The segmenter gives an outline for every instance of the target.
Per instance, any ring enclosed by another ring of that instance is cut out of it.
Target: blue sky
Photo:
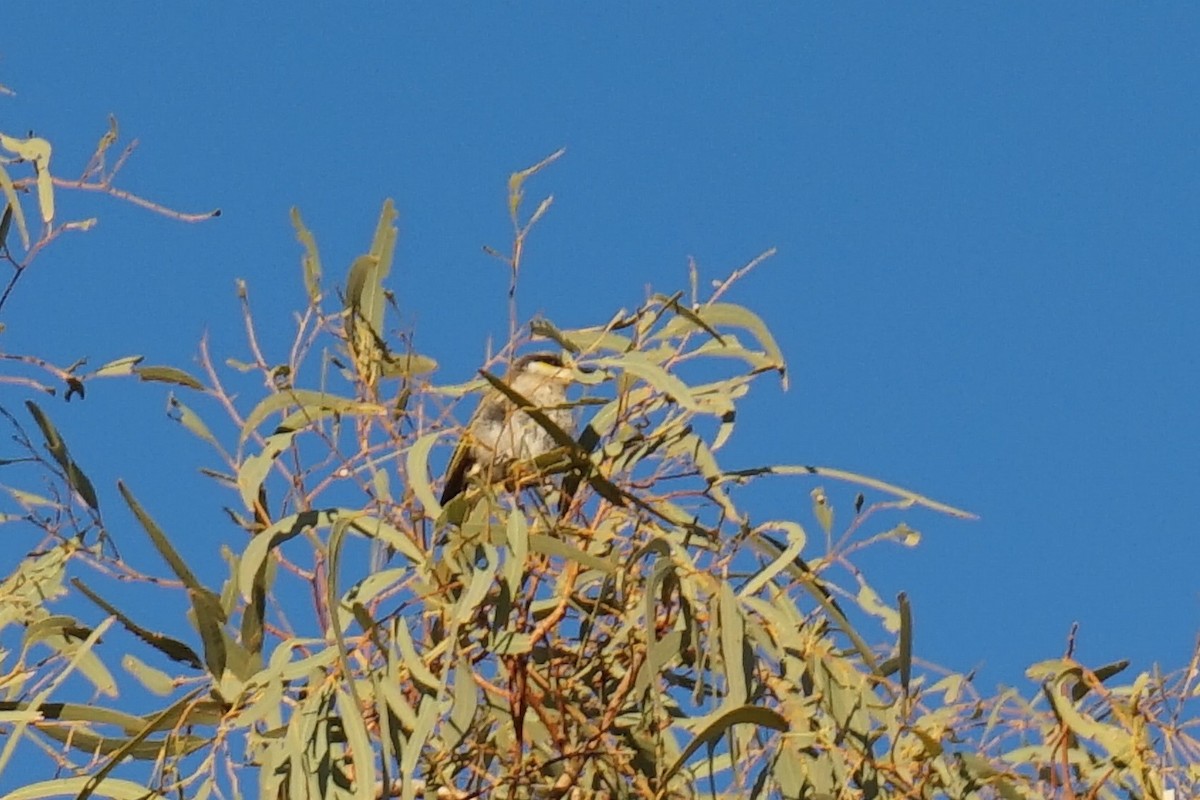
[[[1127,656],[1139,667],[1184,665],[1197,631],[1198,354],[1200,135],[1195,76],[1200,73],[1200,12],[1192,5],[1074,4],[689,7],[688,13],[638,3],[592,10],[573,5],[476,6],[454,13],[389,3],[340,8],[294,3],[285,13],[239,7],[158,5],[151,14],[80,4],[49,17],[31,3],[6,9],[0,80],[19,95],[0,99],[0,131],[51,138],[58,175],[78,173],[112,113],[141,146],[121,177],[124,188],[187,211],[221,207],[221,219],[189,227],[99,197],[63,197],[61,214],[102,217],[94,232],[61,241],[40,260],[3,313],[5,350],[99,363],[130,352],[187,367],[206,329],[217,353],[243,357],[233,280],[246,278],[261,318],[279,323],[267,346],[284,347],[291,309],[304,303],[288,209],[299,205],[333,274],[365,248],[384,197],[396,198],[402,233],[391,284],[421,350],[441,360],[446,381],[465,380],[506,327],[505,272],[481,250],[510,241],[504,194],[507,175],[565,146],[568,154],[530,185],[531,196],[556,196],[528,249],[521,312],[541,311],[563,326],[592,324],[640,301],[647,285],[667,293],[686,286],[689,255],[711,280],[773,246],[780,251],[730,296],[762,314],[791,360],[792,389],[760,383],[722,464],[734,468],[773,462],[829,465],[886,479],[980,514],[970,523],[914,511],[905,518],[926,535],[920,549],[880,548],[865,559],[869,579],[887,598],[904,589],[913,599],[918,654],[960,670],[981,666],[981,685],[1017,681],[1028,663],[1060,654],[1071,622],[1082,623],[1079,655],[1092,664]],[[94,386],[85,403],[45,403],[136,546],[112,484],[122,476],[195,560],[239,539],[194,472],[202,453],[162,416],[163,390],[112,383]],[[808,517],[810,482],[783,480],[742,496],[759,518]],[[845,520],[853,493],[825,482]]]

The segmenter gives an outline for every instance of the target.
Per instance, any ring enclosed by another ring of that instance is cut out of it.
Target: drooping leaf
[[[42,410],[33,401],[26,401],[26,406],[42,433],[47,449],[62,469],[69,485],[88,506],[94,510],[99,510],[98,497],[92,483],[70,456],[65,443],[52,423]]]
[[[112,753],[106,763],[92,774],[77,795],[77,800],[86,800],[107,782],[107,776],[158,729],[163,720],[175,717],[203,692],[203,689],[197,689],[180,698],[174,703],[149,719],[141,729],[123,745]]]
[[[469,661],[460,657],[456,666],[449,722],[448,740],[446,744],[449,750],[456,747],[471,731],[478,706],[478,689],[474,680],[474,671]]]
[[[7,250],[7,239],[10,229],[13,216],[13,207],[6,202],[3,213],[0,217],[0,251]]]
[[[200,416],[189,407],[180,401],[172,394],[168,399],[168,403],[174,418],[186,429],[198,438],[210,445],[220,453],[224,453],[224,449]]]
[[[899,667],[901,679],[901,685],[906,696],[909,692],[912,672],[912,620],[911,605],[906,593],[900,592],[897,599],[900,618],[900,623],[898,647]]]
[[[328,511],[311,510],[284,517],[255,535],[243,552],[238,564],[238,585],[244,600],[250,601],[252,587],[262,580],[258,577],[271,549],[299,535],[306,529],[331,525],[336,516]]]
[[[726,326],[740,328],[754,335],[769,360],[770,368],[778,370],[786,388],[786,363],[778,345],[767,327],[760,317],[742,306],[728,303],[711,303],[693,310],[693,316],[698,317],[706,331],[719,329]],[[682,315],[674,318],[652,338],[671,339],[684,333],[689,329],[696,329],[696,324],[691,317]]]
[[[520,513],[509,513],[506,528],[506,536],[508,551],[502,569],[502,574],[511,595],[516,596],[519,592],[524,575],[526,560],[529,550],[529,532],[527,522],[524,515]]]
[[[50,142],[38,137],[19,139],[0,134],[0,145],[22,159],[32,163],[34,167],[38,201],[43,223],[48,224],[55,218],[55,207],[53,181],[49,167],[52,148]]]
[[[831,535],[834,519],[834,512],[823,487],[816,487],[810,493],[813,513],[827,537]]]
[[[744,704],[749,695],[751,665],[748,661],[748,651],[745,624],[737,598],[729,584],[723,581],[720,586],[719,601],[719,627],[716,632],[720,643],[723,670],[727,688],[725,703],[730,706],[740,706]]]
[[[440,688],[441,682],[439,678],[431,672],[417,649],[407,622],[404,617],[399,617],[394,626],[395,640],[402,662],[409,672],[413,680],[428,690],[436,691]]]
[[[408,449],[405,459],[405,475],[408,481],[409,487],[422,507],[433,513],[440,505],[431,485],[429,477],[428,458],[433,446],[440,437],[438,431],[420,436]]]
[[[754,529],[754,535],[758,536],[769,530],[783,530],[788,536],[788,546],[780,551],[772,560],[749,580],[738,593],[739,597],[743,598],[757,594],[780,573],[797,562],[807,541],[807,536],[803,528],[797,523],[786,521],[776,521],[761,524]]]
[[[723,712],[696,735],[694,739],[688,744],[674,763],[665,771],[660,780],[664,784],[679,771],[699,748],[715,741],[721,737],[734,725],[748,724],[781,732],[789,730],[787,722],[778,712],[768,708],[752,705],[743,705]]]
[[[639,352],[631,352],[620,356],[597,358],[594,363],[597,367],[613,371],[622,372],[636,376],[685,409],[697,412],[706,412],[705,407],[695,399],[691,389],[681,380]]]
[[[256,512],[263,484],[276,459],[292,445],[297,432],[293,431],[273,435],[267,438],[261,451],[244,459],[238,470],[237,481],[240,496],[246,509]]]
[[[204,661],[210,675],[219,680],[224,676],[228,656],[223,628],[226,618],[217,596],[210,591],[189,589],[189,597],[192,603],[197,628],[200,634],[204,652]]]
[[[114,616],[121,625],[144,642],[173,660],[187,664],[196,669],[201,669],[203,664],[198,655],[186,644],[174,638],[144,628],[99,595],[78,578],[73,578],[71,582],[85,596],[108,614]]]
[[[17,227],[21,240],[23,250],[28,251],[30,244],[29,235],[22,207],[18,198],[13,181],[1,163],[0,166],[0,186],[6,201],[6,214],[10,214],[12,220],[16,222]]]

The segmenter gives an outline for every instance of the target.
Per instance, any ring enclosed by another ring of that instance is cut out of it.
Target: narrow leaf
[[[900,615],[899,648],[899,665],[902,687],[906,696],[909,692],[912,666],[912,623],[911,606],[907,593],[902,592],[898,593],[898,607]]]
[[[218,598],[211,592],[204,590],[189,590],[189,596],[191,600],[204,651],[204,661],[210,675],[219,681],[224,674],[227,662],[227,652],[222,628],[225,621],[225,616]]]
[[[28,251],[30,244],[28,230],[23,212],[12,180],[2,165],[0,165],[0,187],[7,202],[6,212],[11,212],[12,219],[16,222],[23,249]]]
[[[695,736],[677,759],[659,780],[660,785],[665,785],[685,765],[687,761],[700,747],[714,743],[720,739],[728,729],[735,725],[747,724],[782,732],[788,730],[788,724],[785,718],[775,711],[765,707],[744,705],[725,712],[721,714]]]
[[[260,489],[276,458],[291,446],[296,432],[271,435],[266,441],[261,452],[247,457],[239,467],[237,481],[240,496],[247,510],[255,510],[259,495]]]
[[[125,376],[134,374],[136,368],[145,358],[139,355],[135,355],[116,359],[105,364],[94,371],[89,377],[104,377]]]
[[[291,212],[291,219],[298,240],[303,246],[305,251],[301,258],[305,286],[311,303],[315,305],[321,300],[321,289],[320,284],[322,272],[320,257],[315,238],[311,232],[305,225],[297,207],[292,207]]]
[[[204,666],[199,657],[189,646],[178,640],[149,630],[139,625],[85,584],[81,579],[72,578],[71,583],[85,596],[108,614],[114,616],[121,625],[144,642],[173,660],[187,664],[196,669],[200,669]]]
[[[222,447],[201,418],[189,407],[181,402],[172,394],[168,400],[169,406],[176,416],[172,417],[198,438],[209,444],[219,452],[224,452]]]
[[[440,436],[438,432],[426,434],[417,439],[409,449],[405,459],[405,475],[416,498],[423,508],[432,514],[441,507],[430,483],[428,463],[428,458],[433,446]]]
[[[118,488],[123,498],[147,533],[156,549],[174,573],[190,591],[207,591],[171,544],[162,530],[141,506],[123,482],[118,481]]]
[[[255,429],[272,414],[294,407],[300,409],[300,413],[306,412],[310,421],[328,413],[335,413],[347,415],[375,415],[385,413],[385,409],[377,404],[368,403],[319,391],[294,389],[290,389],[266,397],[254,408],[246,418],[239,436],[239,441],[244,442]],[[300,422],[294,421],[291,430],[300,428]]]
[[[150,365],[145,367],[140,366],[135,370],[142,381],[172,383],[199,391],[207,390],[202,382],[185,371],[174,367]]]
[[[26,405],[43,435],[47,449],[63,470],[69,485],[91,509],[100,510],[97,494],[91,482],[70,456],[65,443],[50,420],[38,406],[31,401],[26,401]]]

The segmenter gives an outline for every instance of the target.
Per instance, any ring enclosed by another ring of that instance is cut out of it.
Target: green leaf
[[[438,363],[435,359],[415,353],[406,352],[402,354],[386,353],[385,358],[381,366],[381,376],[392,378],[400,377],[409,378],[429,374],[437,369]]]
[[[299,535],[308,528],[331,526],[335,518],[335,512],[311,510],[283,518],[256,534],[242,553],[238,567],[238,585],[244,599],[249,602],[251,589],[254,585],[262,568],[271,549]]]
[[[26,401],[26,406],[42,433],[47,449],[62,469],[69,485],[88,506],[94,510],[99,510],[98,498],[92,483],[69,455],[67,447],[51,421],[37,405],[31,401]]]
[[[425,555],[407,536],[389,524],[361,511],[339,508],[306,511],[284,517],[255,535],[242,554],[238,563],[237,581],[244,600],[250,601],[251,587],[262,584],[260,573],[269,553],[272,549],[311,528],[316,529],[331,528],[340,521],[347,531],[356,533],[366,538],[381,541],[404,555],[417,565],[425,563]]]
[[[51,693],[55,691],[79,666],[86,657],[95,657],[93,650],[98,641],[111,627],[113,620],[107,618],[94,628],[82,643],[78,643],[70,655],[66,667],[58,671],[53,680],[41,686],[31,700],[31,706],[41,709]],[[22,719],[17,721],[10,730],[6,731],[6,736],[3,740],[3,747],[0,751],[0,774],[2,774],[13,756],[17,746],[24,738],[30,721]]]
[[[788,535],[788,545],[772,561],[753,576],[742,588],[737,595],[742,598],[755,595],[781,572],[798,559],[808,539],[803,528],[797,523],[786,521],[773,521],[758,526],[753,530],[756,537],[769,530],[782,530]]]
[[[673,764],[665,772],[660,779],[660,785],[664,785],[685,765],[687,761],[699,748],[717,742],[733,725],[748,724],[781,732],[789,730],[787,721],[777,712],[769,708],[751,705],[744,705],[721,713],[710,723],[696,735]]]
[[[414,565],[425,564],[426,555],[417,544],[400,530],[378,518],[364,512],[357,512],[346,509],[340,509],[335,512],[340,516],[347,516],[351,530],[368,538],[384,543],[393,550],[402,554]]]
[[[175,688],[174,680],[168,674],[150,666],[133,655],[127,653],[122,659],[123,668],[149,691],[159,696],[166,696],[173,692]]]
[[[478,706],[478,690],[474,678],[474,670],[470,662],[460,656],[455,673],[451,709],[449,717],[449,725],[452,735],[446,737],[445,748],[449,751],[456,747],[469,734]]]
[[[148,366],[139,366],[134,370],[142,381],[169,383],[184,386],[199,391],[207,390],[202,382],[185,371],[174,367],[152,365]]]
[[[37,643],[44,644],[71,661],[74,665],[93,685],[97,691],[106,696],[113,697],[117,695],[116,681],[107,666],[91,648],[80,641],[94,634],[93,630],[81,624],[71,617],[56,615],[43,615],[26,628],[23,645],[25,650]]]
[[[601,556],[589,553],[562,539],[544,534],[533,533],[529,535],[529,546],[531,551],[537,553],[576,562],[588,568],[597,570],[609,575],[614,574],[618,571],[619,567],[618,563],[610,557]]]
[[[885,605],[879,595],[859,576],[859,590],[856,598],[863,611],[879,619],[887,631],[894,634],[900,630],[900,614],[894,609]]]
[[[1132,760],[1136,747],[1132,734],[1123,728],[1115,725],[1107,725],[1078,710],[1070,700],[1063,695],[1064,688],[1061,682],[1057,685],[1048,685],[1044,687],[1044,694],[1052,704],[1056,715],[1072,732],[1081,737],[1093,740],[1105,749],[1110,757],[1119,762],[1127,763]]]
[[[567,350],[573,353],[585,352],[589,353],[608,352],[620,354],[632,351],[636,349],[632,339],[611,332],[607,326],[572,330],[560,331],[546,320],[535,320],[531,325],[531,331],[535,334],[551,339]]]
[[[85,584],[81,579],[72,578],[71,583],[85,596],[108,614],[116,618],[121,625],[144,642],[173,660],[187,664],[196,669],[201,669],[203,664],[199,657],[189,646],[178,640],[149,630],[139,625]]]
[[[172,418],[177,420],[184,428],[203,441],[209,444],[219,452],[224,453],[223,448],[204,422],[192,409],[181,402],[172,394],[167,401],[174,415]]]
[[[196,623],[203,644],[205,665],[213,678],[220,680],[225,673],[228,658],[223,628],[226,619],[218,597],[209,591],[189,589],[189,597],[192,603]]]
[[[48,225],[55,217],[55,208],[53,182],[49,167],[52,149],[49,141],[36,137],[30,137],[26,139],[17,139],[0,133],[0,145],[34,165],[38,201],[43,222]]]
[[[829,536],[831,533],[834,521],[834,512],[823,487],[816,487],[810,493],[813,513],[825,534]]]
[[[261,451],[244,459],[238,470],[237,481],[240,496],[246,509],[251,510],[255,509],[260,489],[276,459],[291,446],[296,431],[272,435],[267,438]]]
[[[349,607],[356,605],[368,606],[382,593],[393,588],[403,580],[412,575],[412,569],[408,566],[392,568],[370,573],[353,585],[346,593],[342,602]]]
[[[755,336],[770,362],[771,368],[778,370],[784,378],[786,387],[786,363],[781,350],[762,319],[749,310],[739,305],[723,303],[712,303],[694,310],[694,315],[700,319],[706,330],[714,330],[722,326],[730,326],[743,329]],[[652,339],[670,339],[681,335],[697,325],[690,317],[679,316],[674,318],[659,332]]]
[[[333,414],[371,416],[385,414],[386,410],[380,405],[312,390],[288,389],[264,398],[248,415],[239,434],[239,442],[244,442],[255,429],[272,414],[295,406],[298,410],[289,416],[285,422],[277,427],[276,434],[293,433],[312,422]]]
[[[13,216],[12,206],[6,202],[2,217],[0,217],[0,250],[7,250],[7,239]]]
[[[353,682],[344,682],[336,686],[337,703],[340,714],[341,732],[344,733],[349,752],[355,754],[365,753],[370,755],[374,750],[374,744],[363,715],[363,707],[356,694],[345,691],[345,687],[353,688]],[[376,796],[375,789],[378,779],[374,757],[354,759],[354,796],[360,800],[374,800]]]
[[[15,790],[5,795],[5,800],[37,800],[44,798],[68,796],[80,797],[89,784],[89,778],[63,778],[29,784]],[[108,779],[88,793],[94,796],[116,800],[149,800],[166,796],[148,789],[143,784],[117,779]]]
[[[725,705],[741,706],[749,696],[750,674],[752,667],[746,658],[749,654],[746,640],[745,623],[737,598],[728,583],[723,581],[720,586],[718,603],[719,611],[719,625],[716,632],[720,643],[722,663],[726,684]]]
[[[453,620],[454,624],[462,624],[467,622],[474,614],[485,598],[495,578],[499,562],[497,550],[494,546],[485,543],[478,545],[478,552],[482,555],[484,563],[476,567],[466,590],[458,602],[455,615]]]
[[[1098,681],[1103,682],[1125,670],[1130,664],[1130,660],[1124,659],[1097,668],[1092,672]],[[1081,681],[1072,688],[1072,700],[1078,702],[1092,690],[1092,685],[1088,682]]]
[[[359,257],[352,263],[347,279],[346,290],[346,308],[349,325],[349,345],[354,358],[356,370],[368,385],[372,385],[378,377],[387,358],[387,349],[384,341],[385,279],[391,269],[397,232],[394,222],[397,215],[392,201],[388,199],[384,204],[369,253]]]
[[[174,573],[183,583],[186,588],[193,591],[208,591],[200,582],[171,544],[163,531],[141,506],[123,482],[118,481],[118,490],[148,535],[152,543]]]
[[[28,251],[30,244],[28,231],[22,207],[17,196],[14,183],[2,164],[0,164],[0,187],[7,202],[6,214],[11,213],[11,218],[15,220],[24,251]]]
[[[428,458],[433,446],[440,437],[441,433],[433,432],[424,435],[417,439],[408,450],[405,460],[405,473],[409,486],[422,507],[433,514],[440,506],[429,479]]]
[[[440,679],[430,671],[424,660],[417,650],[407,623],[404,617],[399,617],[394,626],[395,641],[403,663],[414,681],[430,691],[437,691],[441,685]]]
[[[320,284],[322,272],[321,262],[315,238],[311,232],[305,225],[297,207],[292,207],[291,212],[291,219],[298,240],[303,246],[305,251],[301,258],[304,282],[310,302],[314,306],[318,304],[321,298],[321,289]]]
[[[529,549],[529,535],[528,526],[524,514],[515,511],[509,514],[506,527],[506,536],[509,553],[505,559],[502,571],[503,576],[511,596],[516,597],[520,591]]]
[[[268,564],[263,562],[253,576],[248,599],[243,609],[240,625],[240,644],[250,653],[257,655],[261,654],[264,642],[265,622],[265,608],[268,585]]]
[[[129,756],[136,747],[144,742],[158,727],[165,719],[174,718],[184,709],[186,709],[204,690],[199,688],[180,698],[174,703],[150,719],[139,732],[132,737],[120,748],[111,754],[108,761],[98,770],[92,774],[77,795],[77,800],[87,800],[101,785],[105,784],[109,774]]]
[[[900,623],[898,649],[899,665],[902,687],[906,695],[909,693],[912,663],[912,621],[911,606],[907,593],[901,592],[898,595],[898,606],[900,617]]]
[[[726,478],[743,479],[769,475],[792,476],[805,476],[818,475],[831,479],[844,481],[884,492],[905,500],[908,504],[922,507],[962,519],[979,519],[976,515],[930,499],[909,490],[871,478],[842,470],[810,465],[776,465],[774,466],[737,470],[726,472]]]
[[[110,361],[95,370],[89,377],[93,378],[106,377],[127,376],[135,373],[137,366],[144,360],[144,356],[137,355],[133,356],[128,356]]]
[[[690,411],[704,413],[709,410],[702,404],[696,401],[691,389],[682,381],[669,373],[661,366],[638,352],[631,352],[620,356],[599,358],[594,361],[596,367],[629,373],[641,379],[682,407]]]

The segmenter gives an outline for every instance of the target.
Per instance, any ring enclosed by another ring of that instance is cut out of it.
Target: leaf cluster
[[[728,466],[722,463],[745,396],[768,375],[787,382],[784,358],[763,319],[722,296],[749,265],[702,299],[694,276],[690,293],[657,294],[593,327],[566,330],[537,319],[464,386],[438,382],[438,363],[395,327],[386,281],[396,245],[395,210],[387,202],[366,252],[351,263],[341,290],[328,288],[316,239],[294,212],[305,294],[291,345],[275,358],[260,343],[248,286],[239,287],[248,358],[217,364],[202,341],[198,372],[122,359],[108,368],[172,385],[171,418],[212,449],[205,474],[227,494],[227,516],[244,543],[222,553],[225,579],[207,583],[128,485],[117,490],[162,562],[164,575],[145,575],[124,564],[113,548],[97,490],[43,408],[27,405],[37,438],[10,414],[18,457],[3,466],[38,475],[46,493],[8,486],[9,524],[39,531],[38,544],[0,588],[0,656],[0,724],[6,726],[0,775],[24,743],[53,754],[59,775],[24,787],[21,796],[146,796],[627,798],[906,798],[1163,797],[1167,787],[1194,787],[1195,745],[1186,713],[1197,670],[1173,676],[1144,673],[1127,686],[1112,686],[1125,664],[1091,670],[1068,656],[1030,668],[1037,692],[983,697],[966,676],[925,665],[913,654],[913,614],[905,596],[883,600],[853,563],[863,547],[914,546],[919,534],[884,518],[917,507],[961,517],[969,514],[881,481],[813,465]],[[516,468],[503,483],[476,482],[444,507],[437,501],[438,471],[461,428],[462,413],[481,392],[499,392],[550,432],[560,449]],[[567,350],[583,368],[573,402],[580,435],[563,430],[504,382],[504,364],[530,348]],[[811,502],[804,520],[762,518],[738,499],[743,486],[763,479],[805,484]],[[183,597],[186,610],[176,629],[153,631],[139,608],[111,599],[117,581]],[[833,497],[815,480],[856,490],[840,527]],[[518,224],[523,179],[513,184],[510,208],[522,242],[530,227]],[[147,714],[130,710],[135,687],[154,704]],[[64,609],[69,597],[86,600],[90,613]],[[126,653],[109,644],[119,634],[137,646]],[[519,245],[507,263],[518,274]]]

